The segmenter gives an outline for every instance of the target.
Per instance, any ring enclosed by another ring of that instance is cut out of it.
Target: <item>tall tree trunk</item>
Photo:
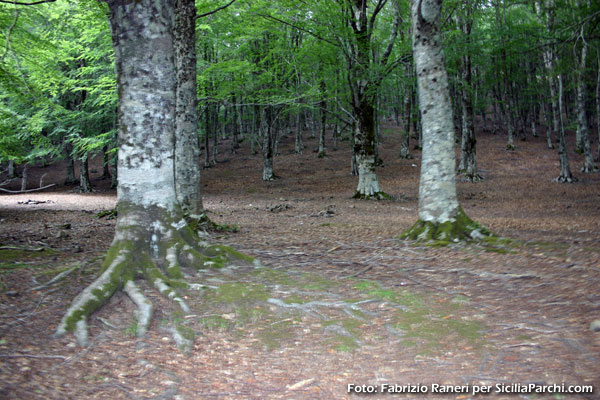
[[[175,188],[178,201],[184,212],[193,218],[200,219],[204,212],[201,191],[201,181],[200,146],[198,133],[197,90],[196,78],[197,72],[195,24],[196,9],[194,0],[175,0],[174,46],[176,73],[175,155]]]
[[[138,308],[137,319],[137,336],[143,336],[149,326],[153,306],[133,281],[138,278],[145,278],[163,295],[176,303],[184,314],[191,310],[171,285],[177,282],[184,285],[181,267],[204,267],[205,263],[223,264],[234,258],[238,258],[239,253],[221,250],[216,257],[209,257],[202,254],[214,254],[215,249],[203,244],[185,222],[177,198],[175,187],[175,152],[176,82],[173,43],[174,0],[140,0],[133,2],[118,0],[108,0],[119,95],[119,184],[117,192],[117,205],[118,213],[114,239],[101,269],[101,275],[73,300],[56,331],[57,336],[73,331],[81,345],[89,344],[87,322],[89,315],[102,306],[118,290],[123,290]],[[179,347],[191,348],[193,338],[173,328],[175,341]]]
[[[474,124],[473,105],[472,90],[473,92],[471,57],[469,53],[469,47],[471,39],[471,32],[473,21],[471,14],[470,5],[465,5],[466,18],[459,17],[459,26],[466,38],[466,43],[467,47],[466,52],[462,59],[462,79],[461,102],[462,117],[461,120],[461,151],[459,171],[467,181],[474,182],[481,180],[481,176],[478,173],[476,159],[476,144]]]
[[[581,170],[584,173],[590,173],[596,171],[596,168],[592,154],[589,133],[588,120],[586,102],[586,90],[585,77],[588,46],[586,40],[582,40],[581,49],[579,54],[577,54],[577,47],[574,48],[574,55],[577,62],[577,103],[576,107],[577,111],[577,132],[580,140],[576,140],[576,151],[579,150],[584,153],[584,164]],[[584,27],[582,27],[582,36]]]
[[[462,210],[459,204],[456,191],[454,143],[455,136],[450,95],[448,88],[448,77],[444,61],[440,28],[441,0],[412,0],[411,11],[413,30],[413,52],[418,84],[419,104],[422,111],[423,149],[419,190],[419,221],[402,236],[408,238],[422,240],[431,240],[456,241],[482,238],[489,233],[467,217]]]
[[[319,140],[318,147],[318,157],[321,158],[325,157],[325,143],[326,121],[326,106],[327,108],[326,99],[326,85],[324,80],[321,80],[320,84],[320,88],[321,100],[319,104],[320,118]],[[323,72],[321,66],[320,70],[321,74]]]

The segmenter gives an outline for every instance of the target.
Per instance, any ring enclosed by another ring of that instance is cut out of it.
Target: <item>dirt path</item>
[[[51,335],[69,301],[99,273],[97,259],[111,243],[114,221],[95,217],[95,212],[114,207],[115,195],[106,189],[107,183],[94,180],[101,191],[88,195],[75,194],[60,185],[50,192],[0,197],[0,244],[31,248],[45,247],[51,251],[0,251],[0,399],[338,399],[363,397],[347,391],[347,384],[370,385],[381,391],[389,385],[412,385],[428,394],[375,394],[368,398],[472,398],[472,387],[465,393],[432,394],[433,385],[490,385],[511,391],[513,385],[595,385],[595,393],[583,395],[554,395],[547,398],[600,398],[600,334],[589,330],[590,321],[600,318],[600,176],[580,176],[580,183],[565,185],[550,182],[558,171],[556,153],[544,149],[543,139],[520,143],[516,152],[503,151],[504,137],[483,135],[478,141],[478,160],[486,180],[477,184],[459,183],[459,197],[467,214],[511,241],[485,246],[421,247],[392,239],[416,220],[418,160],[398,160],[397,137],[385,137],[384,165],[379,174],[381,187],[395,196],[396,201],[369,202],[350,200],[357,178],[349,176],[347,143],[321,161],[309,150],[303,155],[290,154],[291,138],[284,143],[274,171],[283,178],[271,183],[260,182],[260,160],[245,150],[204,173],[205,202],[216,222],[239,225],[240,232],[216,235],[212,239],[230,245],[260,259],[264,267],[200,271],[195,280],[205,286],[200,293],[185,293],[193,313],[179,316],[171,305],[146,286],[146,294],[157,305],[152,327],[145,339],[136,339],[132,304],[120,294],[90,320],[92,346],[86,350],[76,346],[73,338],[52,339]],[[165,327],[176,317],[197,334],[194,349],[188,356],[178,351]],[[44,182],[61,182],[61,166],[29,171],[32,178],[50,171]],[[84,265],[53,286],[34,289],[77,263]],[[533,393],[501,393],[493,398],[540,398]],[[581,156],[572,155],[572,165],[579,165]]]

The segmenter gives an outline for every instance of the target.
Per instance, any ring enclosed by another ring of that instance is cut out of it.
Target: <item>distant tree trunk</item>
[[[577,133],[579,138],[576,141],[576,151],[578,150],[584,154],[584,164],[581,170],[584,173],[589,173],[597,171],[592,154],[589,133],[588,120],[586,102],[586,90],[585,77],[588,46],[587,41],[583,40],[582,41],[580,54],[577,54],[577,47],[574,48],[574,55],[577,62],[577,103],[576,107],[577,111]],[[582,37],[584,27],[582,25]]]
[[[558,149],[560,165],[560,175],[555,180],[559,182],[572,182],[576,180],[572,175],[570,170],[565,141],[565,137],[564,126],[562,120],[562,79],[558,77],[558,91],[557,88],[557,78],[554,77],[554,63],[556,58],[551,46],[543,52],[543,56],[549,82],[551,99],[552,99],[553,129],[558,136],[559,140],[559,149]],[[543,20],[545,19],[547,30],[552,31],[554,23],[553,22],[552,7],[555,0],[549,0],[550,10],[545,10],[543,6],[543,0],[536,0],[536,10],[539,18]]]
[[[72,154],[73,148],[70,143],[66,143],[64,152],[66,160],[66,174],[65,185],[72,185],[76,183],[75,173],[74,160]]]
[[[461,102],[462,117],[461,120],[461,151],[459,168],[459,172],[463,175],[465,179],[471,182],[481,181],[481,177],[478,173],[476,159],[476,144],[474,124],[473,105],[472,90],[473,92],[471,58],[468,48],[470,44],[473,21],[470,5],[465,5],[464,12],[468,14],[464,17],[458,17],[458,22],[459,26],[466,38],[467,49],[462,59],[462,79]]]
[[[401,127],[402,131],[401,136],[401,140],[400,159],[409,159],[413,157],[410,154],[410,133],[411,125],[412,99],[413,98],[412,93],[413,91],[412,84],[406,84],[403,102],[403,109],[401,121]],[[408,71],[412,70],[412,65],[408,65],[406,69]]]
[[[238,123],[239,121],[239,115],[236,103],[237,101],[234,93],[232,96],[232,129],[232,142],[231,151],[234,155],[235,151],[240,148],[239,141],[240,127]]]
[[[600,49],[597,49],[597,74],[596,97],[596,118],[598,138],[598,159],[600,162]]]
[[[545,123],[546,127],[546,142],[548,149],[554,149],[554,145],[552,139],[552,125],[553,121],[551,119],[552,110],[551,108],[552,106],[546,100],[542,102],[542,109]]]
[[[295,137],[295,153],[298,154],[302,154],[304,146],[303,147],[302,132],[302,123],[301,121],[302,111],[300,107],[296,115]]]
[[[204,158],[204,168],[211,168],[210,149],[210,143],[211,121],[211,108],[209,104],[205,106],[204,124],[205,128],[204,137],[205,157]]]
[[[213,135],[213,145],[211,165],[216,165],[218,162],[217,158],[218,152],[218,122],[220,109],[220,105],[216,105],[214,109],[214,113],[212,114],[211,127]]]
[[[419,104],[422,111],[423,148],[419,189],[419,221],[402,236],[406,238],[421,240],[434,240],[453,241],[481,239],[490,233],[468,218],[462,210],[459,204],[456,191],[454,141],[455,136],[450,95],[448,87],[448,76],[445,68],[440,27],[440,19],[442,3],[440,0],[413,0],[411,5],[413,30],[413,52],[418,84]]]
[[[113,189],[117,188],[118,184],[118,153],[115,153],[111,159],[112,175],[111,184],[111,188]]]
[[[319,104],[320,116],[321,116],[319,134],[318,155],[319,159],[325,157],[325,143],[326,121],[326,108],[327,106],[325,97],[326,95],[326,88],[325,81],[321,80],[320,84],[321,100]],[[320,69],[322,73],[322,68],[320,68]]]
[[[263,136],[262,144],[263,164],[263,181],[271,181],[276,178],[273,169],[274,147],[274,137],[273,130],[274,126],[273,117],[273,106],[267,105],[263,110],[264,118],[260,118],[263,120],[262,126]]]
[[[110,158],[108,154],[108,147],[109,146],[105,145],[102,150],[103,158],[102,165],[103,163],[103,173],[101,177],[101,179],[111,179],[110,166]]]
[[[79,180],[80,184],[79,188],[80,192],[84,193],[88,193],[92,191],[91,186],[89,175],[88,159],[89,155],[87,153],[80,159],[80,168],[79,172],[80,178]]]
[[[16,172],[14,159],[13,161],[12,159],[8,161],[8,179],[12,179],[16,177]],[[600,80],[599,81],[600,83]]]
[[[25,191],[27,189],[28,177],[28,169],[29,165],[26,163],[25,163],[23,168],[21,182],[21,191]]]

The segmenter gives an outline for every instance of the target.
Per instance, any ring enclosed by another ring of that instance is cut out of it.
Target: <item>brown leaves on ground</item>
[[[90,320],[92,347],[81,350],[72,337],[52,339],[52,333],[72,298],[96,277],[99,262],[86,263],[59,282],[39,290],[32,290],[79,261],[83,263],[105,252],[112,239],[114,221],[95,217],[95,212],[114,207],[115,193],[107,190],[107,182],[91,179],[99,191],[93,194],[75,194],[61,186],[47,192],[0,196],[0,245],[53,250],[21,253],[0,249],[0,398],[27,399],[202,399],[339,399],[359,397],[346,392],[347,384],[475,384],[520,383],[597,385],[595,393],[578,398],[598,398],[600,334],[590,331],[589,324],[600,317],[600,176],[580,174],[577,184],[552,183],[558,171],[558,157],[541,138],[519,143],[516,152],[504,151],[504,136],[482,135],[478,140],[478,163],[484,182],[458,184],[461,203],[468,215],[497,234],[514,240],[495,244],[445,247],[416,246],[393,239],[417,219],[418,159],[398,159],[400,134],[385,136],[382,153],[386,166],[378,170],[380,186],[397,200],[379,202],[351,200],[358,180],[349,174],[349,145],[343,141],[337,151],[329,147],[326,158],[292,154],[294,138],[284,138],[274,170],[282,179],[262,183],[261,159],[245,148],[204,173],[204,200],[214,222],[240,226],[238,233],[223,233],[213,239],[259,258],[266,268],[259,271],[208,271],[197,279],[208,287],[201,294],[185,293],[195,312],[190,316],[174,316],[175,307],[145,286],[146,292],[158,309],[146,338],[135,339],[134,309],[127,297],[120,294]],[[182,317],[188,327],[199,333],[190,356],[178,352],[163,322]],[[44,182],[59,183],[65,179],[61,164],[45,168],[30,168],[30,178],[49,172]],[[582,163],[582,156],[570,154],[574,167]],[[237,300],[226,289],[246,293]],[[450,398],[469,398],[457,393]],[[505,394],[494,398],[516,398]]]

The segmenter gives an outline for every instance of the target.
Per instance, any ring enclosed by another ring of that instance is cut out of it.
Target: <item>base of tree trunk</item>
[[[358,191],[352,196],[353,199],[372,200],[392,200],[394,197],[382,191],[376,192],[372,194],[365,194]]]
[[[477,173],[470,173],[463,170],[464,171],[458,171],[461,176],[461,181],[466,182],[471,182],[473,183],[485,180],[482,176]]]
[[[512,144],[507,144],[505,148],[508,151],[513,151],[517,148]]]
[[[573,183],[578,181],[578,178],[575,177],[571,175],[561,175],[553,180],[553,182],[564,183]]]
[[[398,239],[413,240],[421,242],[436,242],[442,244],[447,244],[459,242],[480,241],[493,236],[491,232],[467,216],[461,208],[453,220],[441,223],[435,223],[419,219],[413,226],[401,234]]]
[[[184,271],[194,272],[199,269],[220,268],[231,264],[250,265],[256,262],[253,258],[238,252],[227,246],[209,244],[201,240],[184,220],[176,217],[180,214],[156,206],[144,207],[128,204],[119,204],[119,220],[116,227],[115,238],[102,265],[101,275],[76,297],[63,317],[56,331],[56,336],[61,336],[68,332],[72,332],[81,346],[89,345],[87,320],[91,314],[99,309],[119,290],[125,292],[138,308],[136,330],[136,336],[143,337],[148,328],[152,317],[153,307],[134,281],[144,279],[162,295],[176,303],[183,314],[190,313],[190,308],[178,293],[176,289],[201,289],[201,285],[186,282]],[[175,324],[171,331],[178,346],[185,351],[189,350],[193,343],[193,333],[184,326]]]

